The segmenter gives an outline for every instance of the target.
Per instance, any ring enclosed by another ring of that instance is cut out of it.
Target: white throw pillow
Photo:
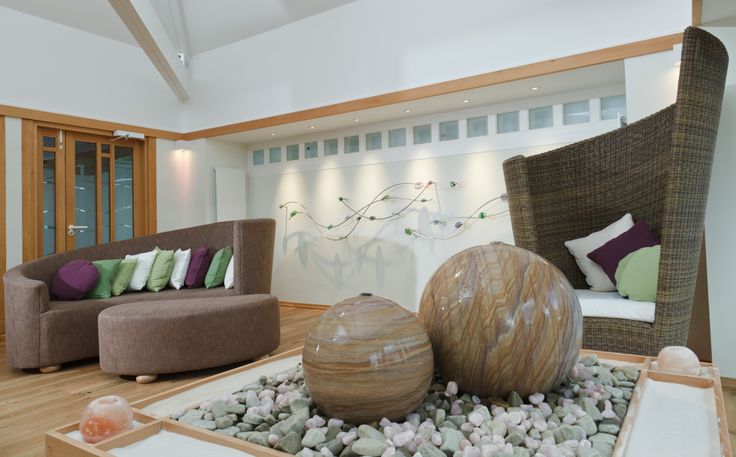
[[[227,267],[224,279],[224,286],[226,289],[230,289],[234,287],[234,254],[231,258]]]
[[[586,282],[591,286],[591,290],[601,292],[615,291],[617,289],[608,276],[600,266],[588,258],[587,254],[598,248],[607,242],[630,229],[634,224],[631,214],[627,213],[622,218],[603,229],[597,232],[592,233],[586,237],[564,242],[564,244],[575,258],[577,264],[586,277]]]
[[[171,276],[169,282],[169,286],[177,290],[181,289],[184,285],[187,273],[191,258],[191,248],[184,251],[177,249],[174,254],[174,263]]]
[[[137,261],[130,281],[126,290],[131,291],[140,291],[145,287],[158,251],[154,250],[153,251],[132,255],[126,255],[125,259],[137,259]]]

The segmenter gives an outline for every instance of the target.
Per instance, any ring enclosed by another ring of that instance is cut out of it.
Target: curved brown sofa
[[[180,303],[186,300],[270,293],[275,233],[275,221],[271,219],[253,219],[210,224],[79,249],[52,255],[28,262],[13,268],[4,275],[5,294],[6,342],[7,363],[10,367],[21,369],[52,367],[68,362],[98,356],[98,316],[103,310],[113,306],[136,302],[150,302],[152,307],[159,301],[175,300]],[[195,248],[207,245],[211,253],[223,247],[232,246],[234,254],[234,289],[216,288],[183,289],[179,290],[168,289],[158,292],[127,292],[117,297],[71,301],[54,300],[49,293],[51,280],[56,270],[71,260],[80,259],[94,260],[120,258],[126,255],[149,251],[157,247],[168,250]]]

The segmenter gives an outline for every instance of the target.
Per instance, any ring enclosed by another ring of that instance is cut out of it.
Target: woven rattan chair
[[[584,317],[584,348],[648,355],[656,354],[665,345],[686,345],[696,280],[707,197],[728,61],[728,55],[722,43],[712,35],[700,29],[689,27],[684,34],[677,98],[674,104],[646,118],[605,134],[551,151],[528,157],[518,156],[505,161],[504,167],[513,233],[517,245],[541,255],[560,268],[576,289],[587,288],[584,276],[563,243],[602,229],[629,211],[636,220],[645,218],[662,241],[654,324],[622,319]]]

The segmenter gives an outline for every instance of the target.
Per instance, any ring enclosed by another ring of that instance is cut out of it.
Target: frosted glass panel
[[[75,243],[76,248],[96,245],[97,209],[97,197],[96,188],[97,182],[96,163],[97,143],[76,140],[75,148],[74,205],[74,221],[70,222],[78,226],[87,226],[87,228],[76,230]]]
[[[316,141],[312,141],[314,142],[309,142],[304,144],[305,152],[305,157],[306,159],[315,158],[318,156],[318,142]]]
[[[56,253],[55,237],[56,231],[56,213],[55,198],[56,194],[55,190],[56,184],[55,168],[56,156],[53,152],[43,152],[43,199],[44,203],[43,212],[43,256]],[[43,141],[45,147],[48,138],[55,141],[51,144],[53,148],[56,139],[52,137],[44,137]]]
[[[366,145],[366,150],[377,150],[382,148],[382,132],[375,132],[366,134],[366,139],[365,137]]]
[[[111,222],[110,189],[110,181],[111,175],[110,170],[111,166],[109,157],[101,157],[101,209],[102,213],[101,216],[102,224],[101,231],[102,243],[110,243]],[[104,150],[104,146],[110,146],[108,145],[102,145]]]
[[[585,123],[590,122],[590,117],[589,100],[563,104],[563,117],[565,125]]]
[[[281,162],[281,147],[274,147],[269,149],[269,163],[276,163]]]
[[[439,129],[440,141],[455,140],[459,138],[459,129],[458,120],[448,121],[439,123]]]
[[[264,150],[256,150],[252,152],[252,164],[255,165],[263,165],[265,161],[264,156]]]
[[[545,106],[547,107],[533,108],[529,110],[529,129],[535,129],[544,128],[553,126],[553,111],[552,106]]]
[[[355,153],[359,151],[359,135],[349,136],[344,138],[344,153],[348,154],[349,153]]]
[[[286,150],[286,157],[287,161],[290,161],[299,160],[299,145],[287,145]]]
[[[327,156],[337,155],[338,153],[338,146],[337,139],[329,139],[324,141],[324,155]]]
[[[618,117],[618,113],[622,113],[625,117],[626,113],[626,99],[625,95],[618,95],[620,96],[602,97],[601,100],[601,120],[611,119],[615,119]]]
[[[483,116],[479,117],[467,118],[467,137],[472,137],[483,136],[488,135],[488,127],[487,116]]]
[[[413,129],[413,140],[414,144],[423,144],[431,142],[431,124],[424,124],[426,125],[415,126]]]
[[[134,219],[133,180],[133,166],[134,160],[132,147],[114,146],[114,174],[115,180],[114,184],[115,224],[115,240],[124,240],[133,238]]]
[[[501,113],[497,115],[497,133],[504,133],[515,132],[519,130],[519,114],[517,110],[513,112]]]
[[[400,147],[406,145],[406,128],[400,128],[398,129],[393,129],[388,131],[389,139],[389,147],[393,148],[394,147]]]

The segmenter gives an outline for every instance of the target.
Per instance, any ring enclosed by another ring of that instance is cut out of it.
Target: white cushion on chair
[[[630,300],[619,295],[618,292],[598,292],[587,289],[576,289],[575,291],[579,300],[583,317],[595,317],[612,318],[632,320],[650,323],[654,323],[655,311],[655,303]]]

